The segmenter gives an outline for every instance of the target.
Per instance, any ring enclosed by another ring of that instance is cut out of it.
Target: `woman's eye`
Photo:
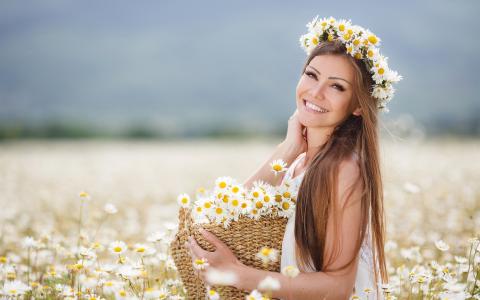
[[[306,71],[305,74],[310,77],[316,78],[316,75],[313,73],[309,71]]]
[[[338,84],[333,84],[334,87],[340,91],[344,91],[344,90],[343,86],[342,86]]]

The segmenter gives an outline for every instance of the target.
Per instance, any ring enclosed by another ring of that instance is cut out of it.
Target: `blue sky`
[[[389,58],[390,67],[404,76],[390,105],[391,112],[385,118],[408,114],[425,123],[444,121],[460,122],[480,114],[478,77],[480,41],[477,37],[478,26],[475,21],[480,5],[478,1],[382,1],[347,1],[339,2],[303,1],[299,2],[273,1],[140,1],[1,1],[0,9],[0,122],[44,122],[50,120],[65,120],[90,123],[117,128],[136,121],[164,127],[205,126],[226,122],[256,126],[272,126],[287,119],[294,108],[294,92],[305,55],[298,45],[298,37],[306,31],[305,25],[316,15],[351,19],[353,23],[370,29],[382,39],[381,52]]]

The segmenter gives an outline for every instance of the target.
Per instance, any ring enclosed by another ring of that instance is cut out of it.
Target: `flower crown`
[[[311,22],[306,25],[308,32],[300,37],[300,43],[302,48],[306,51],[307,55],[322,41],[328,41],[339,40],[345,44],[347,52],[355,58],[364,60],[368,69],[369,69],[374,82],[372,96],[378,100],[378,108],[388,112],[386,105],[393,97],[395,90],[392,84],[401,80],[402,76],[395,71],[389,69],[387,62],[388,57],[381,56],[377,47],[380,43],[380,39],[369,30],[357,25],[352,25],[350,20],[337,20],[333,17],[318,19],[318,14]]]

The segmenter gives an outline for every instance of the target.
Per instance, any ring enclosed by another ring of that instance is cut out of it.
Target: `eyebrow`
[[[331,79],[337,79],[342,80],[350,84],[351,86],[352,84],[350,82],[344,79],[339,77],[335,77],[332,76],[328,78]],[[321,74],[317,69],[309,65],[307,67],[311,68],[319,75]]]

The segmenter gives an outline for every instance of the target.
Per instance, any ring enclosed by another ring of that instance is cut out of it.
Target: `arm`
[[[355,161],[351,160],[342,163],[339,172],[338,184],[339,206],[344,211],[340,216],[340,228],[337,236],[333,236],[333,222],[329,222],[327,226],[327,239],[325,253],[325,261],[335,255],[326,270],[321,272],[301,273],[296,277],[291,279],[279,273],[266,271],[257,269],[237,263],[234,272],[239,276],[236,287],[240,289],[250,291],[257,288],[259,282],[267,276],[271,276],[280,282],[280,289],[273,292],[272,297],[286,299],[348,299],[352,292],[355,281],[358,263],[358,255],[355,251],[356,244],[359,237],[361,225],[361,186],[354,184],[359,175],[359,170]],[[354,263],[345,269],[338,271],[329,271],[340,267],[347,263],[352,257],[356,257]],[[336,255],[334,244],[339,237],[340,241],[340,252]]]
[[[286,162],[288,166],[303,152],[305,152],[307,148],[307,144],[303,134],[304,126],[298,121],[298,113],[296,110],[288,122],[288,128],[285,140],[277,146],[274,152],[260,167],[255,173],[248,178],[244,184],[245,188],[251,188],[253,183],[258,180],[262,180],[274,186],[280,184],[283,176],[275,176],[271,170],[270,164],[273,160],[280,159]]]

